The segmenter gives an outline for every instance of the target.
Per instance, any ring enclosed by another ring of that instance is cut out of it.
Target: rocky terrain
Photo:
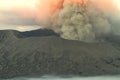
[[[48,74],[53,75],[72,75],[87,76],[106,75],[111,75],[120,74],[120,37],[116,36],[111,38],[107,38],[105,42],[87,43],[78,41],[70,40],[66,40],[59,37],[59,35],[50,30],[39,30],[24,32],[20,32],[12,30],[1,30],[0,33],[0,78],[9,78],[21,76],[26,76],[33,75],[31,76],[40,75],[44,75]]]

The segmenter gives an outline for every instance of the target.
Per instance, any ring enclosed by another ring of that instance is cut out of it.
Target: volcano
[[[39,76],[48,74],[57,75],[71,75],[88,76],[107,75],[111,75],[120,74],[120,36],[116,36],[108,38],[107,37],[105,42],[100,42],[89,43],[78,41],[72,40],[68,40],[60,38],[58,34],[51,30],[44,29],[40,29],[38,30],[23,32],[21,32],[13,30],[1,30],[0,33],[0,78],[2,79],[15,77],[26,76]]]

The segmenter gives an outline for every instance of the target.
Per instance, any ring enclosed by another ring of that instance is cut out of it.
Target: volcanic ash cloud
[[[62,38],[72,40],[77,40],[86,42],[103,41],[105,37],[109,36],[110,34],[111,36],[112,30],[112,24],[111,26],[110,21],[107,14],[103,11],[93,5],[91,1],[88,1],[84,0],[80,2],[75,2],[77,3],[73,2],[67,2],[67,0],[66,0],[59,4],[59,5],[61,9],[58,10],[60,11],[55,12],[51,19],[48,19],[46,20],[47,26],[51,26],[50,28],[54,30],[55,32],[59,33]],[[57,6],[56,4],[56,8],[57,10]],[[70,0],[73,1],[74,1],[74,0]],[[79,0],[76,0],[77,1]]]
[[[84,6],[76,4],[66,4],[68,5],[64,5],[63,9],[57,14],[57,19],[53,20],[53,30],[54,30],[61,35],[62,38],[73,40],[78,40],[88,42],[99,41],[103,40],[103,38],[111,34],[111,25],[104,13],[102,13],[95,8],[90,8],[89,4],[88,6]]]

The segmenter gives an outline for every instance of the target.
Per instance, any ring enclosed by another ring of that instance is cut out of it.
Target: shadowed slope
[[[52,35],[57,36],[58,36],[60,35],[56,33],[52,30],[46,29],[39,29],[37,30],[29,31],[25,32],[21,32],[21,35],[24,37],[33,37],[31,36],[35,37],[39,37],[42,36],[40,37],[45,36],[54,36]]]

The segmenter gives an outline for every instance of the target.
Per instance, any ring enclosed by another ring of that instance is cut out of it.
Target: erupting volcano
[[[0,80],[6,79],[11,80],[8,78],[21,77],[40,77],[46,75],[65,77],[71,77],[68,79],[73,80],[74,78],[72,77],[76,76],[85,77],[85,79],[90,77],[110,75],[120,75],[120,19],[118,16],[119,12],[118,7],[114,4],[113,0],[0,0],[0,29],[2,24],[8,25],[6,27],[12,26],[17,29],[26,32],[21,32],[14,30],[0,30]],[[30,31],[26,31],[29,26],[29,30],[38,26],[43,29],[39,29]],[[118,30],[119,35],[116,34],[117,30]],[[43,79],[50,80],[43,77],[41,80]],[[60,79],[64,80],[64,78]],[[117,21],[118,18],[118,23]]]
[[[111,23],[111,19],[108,17],[112,14],[112,10],[117,11],[116,7],[115,6],[112,1],[108,1],[106,4],[106,0],[103,4],[102,1],[90,0],[50,0],[48,1],[41,1],[40,8],[39,6],[40,14],[36,17],[38,17],[38,21],[39,21],[41,25],[46,26],[48,27],[46,28],[50,28],[52,29],[56,32],[60,34],[62,38],[73,40],[78,40],[87,42],[102,41],[103,41],[105,37],[107,37],[112,34],[113,30],[112,28],[113,26]]]

